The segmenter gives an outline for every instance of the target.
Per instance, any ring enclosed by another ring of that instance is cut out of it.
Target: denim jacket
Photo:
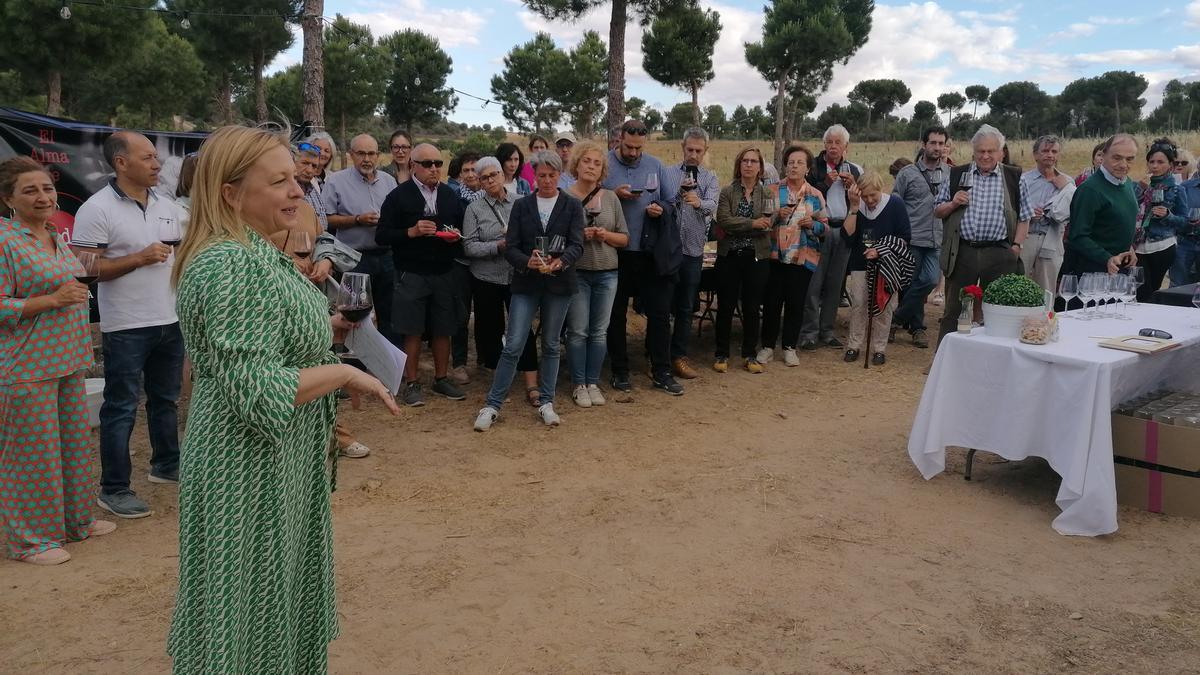
[[[1142,183],[1135,184],[1135,193],[1139,202],[1138,231],[1135,235],[1135,243],[1160,241],[1183,233],[1187,226],[1188,204],[1184,194],[1185,192],[1172,176],[1167,176],[1165,179],[1152,187],[1143,187]],[[1169,212],[1167,216],[1162,218],[1147,217],[1149,210],[1150,193],[1152,189],[1162,189],[1164,193],[1164,204]]]
[[[1183,194],[1190,218],[1190,210],[1196,208],[1200,208],[1200,175],[1183,183],[1180,187]],[[1189,219],[1185,227],[1179,231],[1181,236],[1195,242],[1200,242],[1200,220],[1191,220]]]

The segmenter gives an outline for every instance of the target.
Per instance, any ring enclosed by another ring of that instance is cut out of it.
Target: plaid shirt
[[[1004,184],[1003,171],[999,165],[991,172],[985,175],[975,166],[968,170],[974,173],[973,186],[970,192],[970,200],[963,215],[960,226],[960,237],[965,240],[982,242],[1007,240],[1008,230],[1004,215]],[[1018,222],[1026,222],[1031,218],[1032,212],[1025,189],[1019,185]],[[936,201],[938,205],[951,201],[952,197],[951,191],[953,187],[948,180],[942,184]]]
[[[316,186],[315,182],[310,182],[301,185],[304,191],[304,198],[313,208],[317,215],[320,225],[322,231],[328,231],[327,210],[320,188]]]
[[[676,206],[681,234],[683,256],[698,257],[703,256],[703,249],[708,237],[708,229],[716,209],[720,188],[716,175],[703,167],[698,168],[696,191],[702,205],[698,208],[693,208],[682,199],[681,187],[684,177],[683,164],[668,166],[664,166],[661,172],[662,180],[661,195],[672,202]]]

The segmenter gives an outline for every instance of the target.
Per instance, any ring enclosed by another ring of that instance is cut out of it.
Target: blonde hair
[[[244,221],[239,210],[228,203],[222,195],[223,185],[239,182],[262,156],[278,147],[291,150],[286,135],[265,129],[236,126],[227,126],[219,129],[207,138],[200,149],[192,190],[190,221],[181,243],[176,252],[176,260],[172,273],[172,284],[177,287],[187,266],[199,252],[218,241],[233,240],[249,246],[248,226]]]
[[[881,174],[874,171],[865,171],[857,180],[857,184],[861,192],[862,191],[872,188],[884,192],[884,182]]]
[[[591,152],[595,152],[599,154],[601,161],[601,173],[597,185],[602,184],[607,177],[608,173],[607,150],[598,143],[591,141],[582,141],[575,144],[567,164],[567,171],[571,176],[576,177],[578,165],[586,153]]]

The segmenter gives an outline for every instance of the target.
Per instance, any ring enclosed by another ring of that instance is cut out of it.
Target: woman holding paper
[[[799,339],[805,300],[810,280],[820,260],[820,239],[825,233],[824,197],[819,190],[807,183],[806,176],[812,161],[812,151],[801,145],[793,145],[783,152],[786,181],[769,187],[776,198],[779,208],[774,219],[768,277],[763,308],[761,339],[762,345],[757,357],[759,362],[767,364],[772,358],[782,322],[782,346],[785,365],[792,367],[800,364],[796,349]]]
[[[325,298],[268,239],[274,232],[295,227],[302,197],[287,139],[264,130],[229,126],[216,131],[202,145],[195,183],[190,225],[178,250],[172,281],[178,289],[178,310],[196,381],[182,452],[179,516],[180,562],[179,588],[168,645],[176,673],[227,672],[326,672],[328,643],[338,633],[334,602],[330,502],[331,478],[327,464],[337,389],[377,396],[396,415],[399,410],[382,383],[352,366],[339,364],[329,349],[333,336]]]

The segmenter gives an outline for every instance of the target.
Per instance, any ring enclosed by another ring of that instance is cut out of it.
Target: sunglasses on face
[[[409,145],[394,144],[389,147],[394,152],[398,152],[411,150],[413,146]]]
[[[564,148],[573,146],[572,142],[563,140],[565,141],[559,141],[555,144],[557,148]]]
[[[433,160],[424,160],[414,161],[415,164],[417,164],[426,169],[429,169],[433,167],[441,168],[445,162],[440,159],[435,159]]]
[[[622,129],[623,133],[635,135],[643,136],[647,135],[648,131],[646,127],[627,127]]]
[[[1189,165],[1189,161],[1183,160],[1179,161],[1175,161],[1174,164],[1175,167],[1186,167]]]

